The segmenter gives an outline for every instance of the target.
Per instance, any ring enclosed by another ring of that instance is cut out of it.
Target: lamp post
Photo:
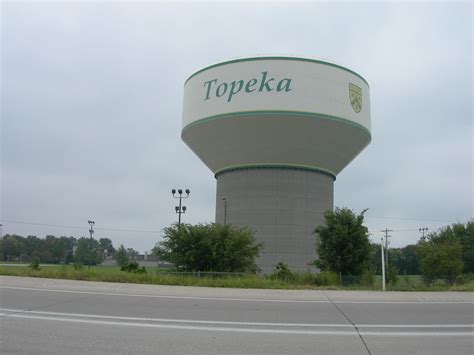
[[[226,197],[222,197],[222,199],[224,202],[224,226],[226,225],[227,211],[227,202]]]
[[[419,232],[423,233],[422,234],[422,241],[425,241],[425,232],[427,232],[428,228],[426,227],[422,227],[424,228],[419,228]]]
[[[186,212],[186,206],[182,206],[182,199],[184,198],[188,198],[191,190],[187,189],[185,190],[186,196],[183,196],[183,190],[181,189],[175,190],[177,189],[172,189],[171,191],[174,198],[180,199],[179,200],[179,206],[175,206],[175,212],[179,215],[178,220],[178,227],[180,227],[181,221],[181,214]],[[178,193],[178,196],[175,196],[176,192]]]
[[[90,226],[89,232],[90,234],[89,252],[89,266],[88,264],[89,269],[90,269],[92,261],[92,243],[93,237],[92,237],[94,232],[93,227],[95,224],[95,222],[91,220],[89,220],[88,223]]]
[[[386,285],[385,277],[385,273],[384,256],[384,250],[383,243],[384,245],[383,238],[382,236],[381,241],[381,256],[382,280],[382,288],[384,292],[385,290],[385,283]]]

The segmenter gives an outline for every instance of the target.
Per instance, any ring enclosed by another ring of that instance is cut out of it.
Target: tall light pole
[[[427,232],[428,228],[426,227],[422,227],[424,228],[419,228],[419,232],[423,233],[422,234],[422,241],[425,241],[425,232]]]
[[[226,225],[227,211],[227,202],[226,197],[222,197],[222,199],[224,202],[224,226]]]
[[[383,238],[382,236],[381,241],[381,256],[382,274],[382,288],[384,292],[385,290],[385,273],[384,256]]]
[[[175,206],[175,212],[179,215],[178,220],[178,227],[180,227],[181,221],[181,214],[186,212],[186,206],[182,206],[182,199],[184,198],[188,198],[190,193],[190,190],[188,189],[185,190],[186,196],[183,196],[183,191],[182,189],[178,189],[177,192],[179,196],[175,196],[176,192],[176,189],[172,189],[171,191],[174,198],[180,199],[179,200],[179,206]]]
[[[91,220],[89,220],[88,223],[90,226],[89,232],[90,234],[89,252],[89,269],[90,269],[92,261],[92,248],[93,234],[94,232],[93,227],[95,224],[95,222]]]

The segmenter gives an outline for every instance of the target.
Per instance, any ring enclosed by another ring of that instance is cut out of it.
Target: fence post
[[[198,271],[197,274],[198,278],[200,278],[200,271]]]

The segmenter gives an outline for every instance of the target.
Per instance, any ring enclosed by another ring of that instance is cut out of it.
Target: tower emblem
[[[360,112],[362,108],[362,89],[356,85],[351,83],[349,83],[349,97],[352,107],[356,113]]]

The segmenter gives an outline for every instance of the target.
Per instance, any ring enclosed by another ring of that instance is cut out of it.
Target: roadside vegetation
[[[152,253],[171,263],[180,271],[225,272],[246,272],[255,273],[257,269],[255,261],[264,245],[256,242],[253,232],[247,228],[238,228],[228,225],[222,225],[213,223],[195,225],[185,224],[179,226],[175,225],[164,229],[163,240],[155,245]]]
[[[255,274],[250,274],[179,272],[171,270],[155,268],[145,268],[146,272],[139,273],[123,271],[117,266],[102,266],[82,267],[78,268],[73,265],[42,265],[37,269],[13,264],[9,266],[0,266],[0,275],[61,279],[130,283],[165,285],[197,286],[241,288],[278,289],[319,289],[342,290],[381,290],[381,279],[379,275],[360,277],[341,277],[335,273],[329,272],[322,272],[318,274],[302,273],[294,273],[284,266],[270,275],[262,276]],[[474,275],[471,274],[451,285],[440,278],[429,285],[425,285],[420,275],[409,275],[400,277],[397,283],[388,285],[387,290],[402,291],[474,291]]]
[[[9,266],[0,266],[0,275],[6,275],[98,281],[197,286],[255,288],[381,290],[381,245],[370,244],[368,231],[364,224],[364,210],[359,215],[346,207],[325,212],[325,224],[315,228],[316,247],[320,258],[313,263],[321,271],[312,274],[294,272],[283,262],[278,263],[271,274],[263,275],[257,270],[256,259],[265,246],[257,243],[251,230],[213,223],[193,225],[183,224],[179,226],[175,224],[165,229],[162,241],[158,242],[152,252],[156,258],[174,265],[174,269],[160,269],[156,267],[144,267],[137,263],[137,252],[122,245],[116,250],[108,238],[99,239],[47,236],[43,239],[32,236],[5,235],[0,240],[0,264],[6,262]],[[424,235],[417,244],[388,250],[389,264],[386,270],[387,289],[399,291],[474,291],[474,220],[465,224],[457,223]],[[114,260],[115,266],[98,266],[104,260]],[[26,262],[23,267],[14,263],[19,261]]]

